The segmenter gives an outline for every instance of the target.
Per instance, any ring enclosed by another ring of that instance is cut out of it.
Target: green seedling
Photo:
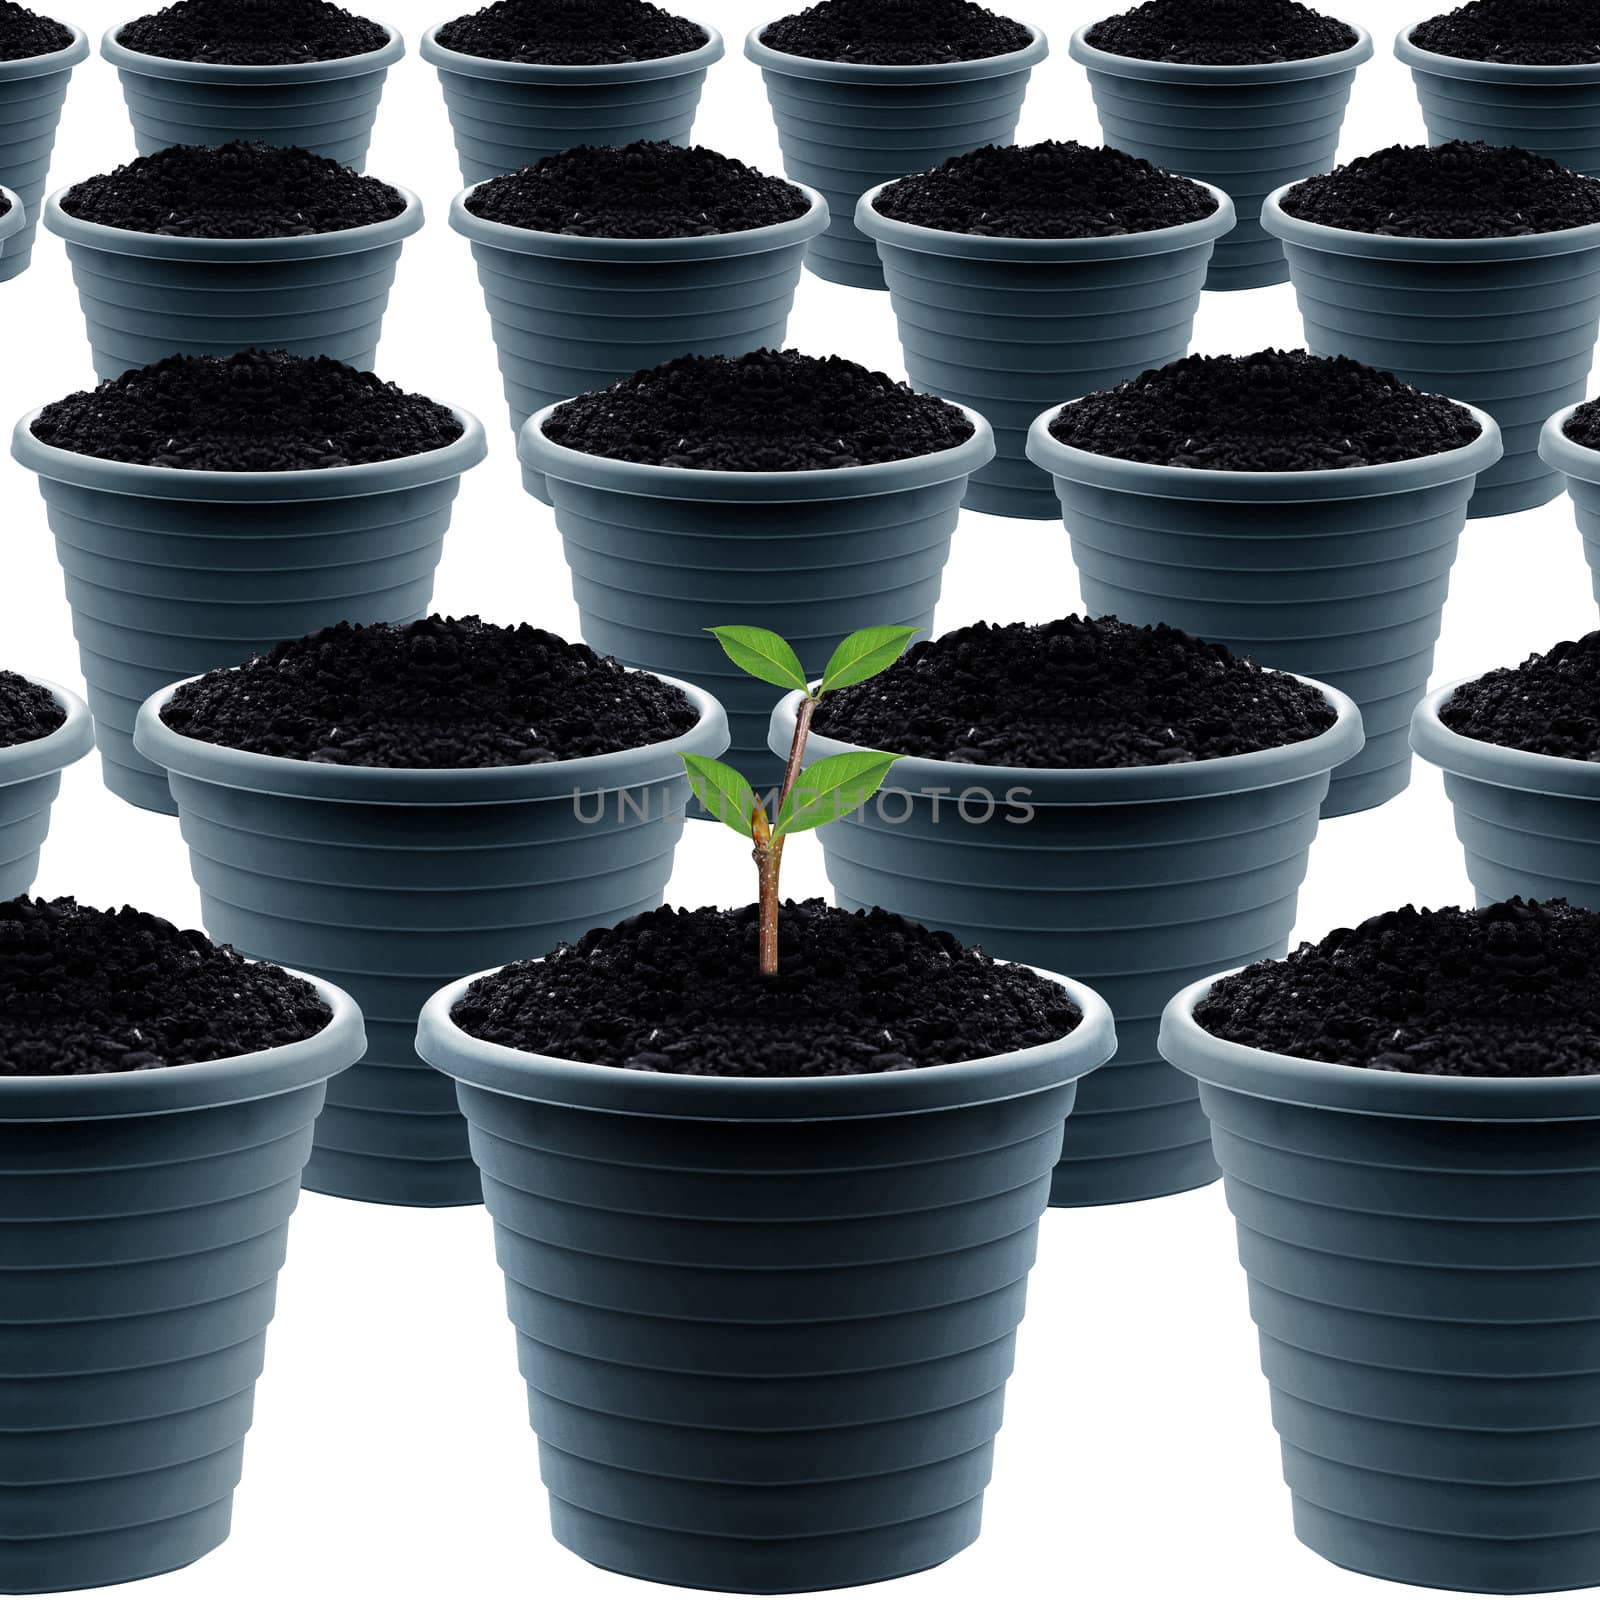
[[[831,823],[859,808],[878,791],[898,756],[877,751],[854,751],[802,766],[815,710],[827,692],[868,681],[890,667],[904,652],[917,630],[893,626],[868,628],[849,635],[836,649],[814,691],[794,650],[779,634],[757,627],[729,626],[709,629],[737,667],[760,680],[801,694],[794,736],[773,817],[742,773],[721,762],[693,754],[682,754],[693,792],[710,814],[752,842],[758,877],[760,971],[769,977],[778,971],[779,882],[784,844],[789,836]]]

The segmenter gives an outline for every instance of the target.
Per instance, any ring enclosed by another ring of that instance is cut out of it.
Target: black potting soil
[[[1153,0],[1097,23],[1085,35],[1088,45],[1115,55],[1143,60],[1205,65],[1237,65],[1297,61],[1341,52],[1355,46],[1360,35],[1346,24],[1292,0]]]
[[[0,61],[22,60],[63,50],[73,43],[74,34],[72,30],[56,20],[36,13],[11,0],[0,0]]]
[[[819,4],[771,23],[761,32],[761,42],[777,52],[814,59],[868,65],[927,65],[991,58],[1023,50],[1032,42],[1033,32],[1023,24],[965,0],[820,0]]]
[[[1111,147],[1086,147],[1075,142],[1050,141],[1028,146],[990,146],[952,157],[931,171],[903,178],[885,187],[872,204],[880,214],[901,222],[942,231],[1011,238],[1088,238],[1148,232],[1197,221],[1215,213],[1218,201],[1201,186]]]
[[[671,467],[737,471],[778,471],[843,468],[906,459],[955,447],[972,437],[973,425],[957,407],[840,357],[814,358],[795,351],[762,350],[738,357],[686,356],[561,405],[543,423],[549,440],[585,454]]]
[[[1403,908],[1302,947],[1283,961],[1261,963],[1219,981],[1194,1011],[1201,1028],[1222,1039],[1282,1055],[1391,1072],[1464,1077],[1562,1077],[1600,1073],[1600,915],[1556,901],[1541,904],[1516,900],[1475,910]]]
[[[436,32],[436,41],[446,49],[481,58],[528,63],[585,66],[660,59],[699,50],[710,37],[701,26],[644,0],[500,0],[484,9],[443,24]]]
[[[1600,450],[1600,400],[1587,402],[1579,406],[1568,419],[1564,427],[1567,437],[1586,448]]]
[[[1330,729],[1337,715],[1321,693],[1289,675],[1268,673],[1223,647],[1168,627],[1140,628],[1109,618],[1070,617],[1040,625],[979,623],[915,645],[879,678],[826,696],[815,715],[814,730],[831,739],[900,754],[969,764],[1058,769],[1125,768],[1209,760],[1303,742]]]
[[[14,672],[0,670],[0,750],[40,740],[57,731],[66,721],[66,712],[48,690]]]
[[[281,65],[349,58],[381,49],[389,40],[387,28],[323,0],[179,0],[176,4],[128,23],[117,33],[118,42],[131,51],[167,59],[241,66]]]
[[[681,146],[662,141],[634,143],[623,147],[582,146],[546,158],[522,171],[495,178],[472,190],[465,203],[469,211],[485,220],[541,232],[592,237],[656,239],[741,232],[772,226],[805,215],[811,203],[799,187],[706,148]]]
[[[235,670],[214,671],[180,689],[163,710],[163,721],[179,735],[228,748],[324,764],[405,769],[455,769],[532,765],[633,749],[678,738],[695,726],[698,714],[683,691],[648,674],[628,672],[614,659],[525,624],[513,627],[435,616],[414,623],[359,626],[344,623],[278,646]]]
[[[1130,461],[1196,469],[1261,472],[1306,471],[1404,461],[1461,448],[1477,438],[1481,428],[1467,409],[1443,397],[1424,394],[1393,375],[1344,357],[1320,358],[1303,351],[1266,350],[1250,356],[1191,356],[1065,406],[1049,426],[1053,437],[1080,450]]]
[[[1600,62],[1600,8],[1591,0],[1473,0],[1456,10],[1424,21],[1411,30],[1410,40],[1418,48],[1449,57],[1506,64],[1567,65]]]
[[[1519,148],[1455,141],[1438,146],[1392,146],[1296,185],[1282,199],[1283,210],[1304,221],[1353,232],[1416,238],[1487,238],[1543,234],[1600,223],[1600,181],[1574,173],[1553,160]]]
[[[1600,761],[1600,631],[1578,640],[1559,643],[1547,652],[1530,656],[1519,667],[1495,670],[1456,689],[1438,713],[1445,726],[1464,737],[1517,750],[1582,761]]]
[[[216,147],[174,146],[72,186],[61,199],[62,209],[79,220],[133,232],[206,239],[295,237],[344,231],[393,219],[405,209],[405,198],[390,185],[362,175],[303,148],[236,142]]]
[[[11,209],[12,203],[4,194],[0,194],[0,217],[7,215]]]
[[[848,912],[814,901],[784,904],[779,919],[780,965],[776,977],[759,974],[757,909],[656,910],[592,932],[541,961],[518,962],[474,983],[453,1009],[453,1021],[474,1038],[560,1059],[668,1074],[757,1078],[843,1076],[897,1071],[975,1060],[1059,1040],[1083,1020],[1067,991],[1024,967],[1000,965],[952,937],[884,911]]]
[[[462,436],[462,425],[451,409],[325,357],[312,358],[249,350],[229,357],[175,356],[45,406],[31,425],[36,439],[57,448],[102,459],[175,469],[260,472],[332,468],[392,460],[442,448]]]
[[[67,1076],[140,1070],[241,1056],[311,1038],[327,1026],[333,1014],[312,985],[269,964],[248,962],[229,947],[213,945],[206,937],[131,908],[103,912],[66,899],[45,902],[24,897],[0,904],[0,1076]]]

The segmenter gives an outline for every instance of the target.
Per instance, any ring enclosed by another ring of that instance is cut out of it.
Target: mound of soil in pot
[[[132,232],[204,239],[256,239],[303,236],[344,231],[390,220],[405,210],[405,199],[395,188],[304,149],[253,142],[234,142],[220,146],[173,146],[72,186],[60,200],[64,212],[80,220]]]
[[[1591,0],[1472,0],[1457,10],[1428,19],[1411,30],[1410,39],[1417,48],[1453,58],[1510,64],[1543,65],[1568,65],[1600,62],[1600,11]]]
[[[117,35],[118,42],[131,51],[172,60],[246,66],[279,65],[342,59],[379,50],[389,42],[388,29],[323,0],[180,0],[175,4],[126,24]]]
[[[813,358],[795,351],[761,350],[738,357],[686,356],[560,405],[543,424],[548,439],[567,448],[611,459],[684,468],[762,472],[844,468],[907,459],[952,448],[972,437],[973,425],[959,408],[842,357]]]
[[[179,688],[162,712],[164,724],[183,736],[233,749],[318,763],[376,768],[453,769],[533,765],[628,750],[676,739],[695,727],[698,713],[681,689],[528,624],[502,628],[474,617],[447,619],[437,615],[411,624],[337,625],[276,647],[235,670],[216,670]]]
[[[215,946],[200,932],[183,930],[157,917],[133,910],[101,911],[64,899],[47,902],[24,897],[0,904],[0,1076],[64,1076],[132,1071],[242,1056],[312,1038],[331,1022],[332,1012],[311,984],[270,964],[249,962],[228,946]]]
[[[1392,146],[1296,185],[1282,199],[1283,210],[1301,220],[1351,232],[1418,238],[1488,238],[1544,234],[1600,223],[1600,181],[1574,173],[1554,160],[1523,149],[1456,140],[1439,146]]]
[[[811,203],[799,187],[704,147],[685,147],[664,141],[641,141],[623,147],[582,146],[546,158],[521,171],[492,179],[471,191],[464,204],[472,214],[492,222],[549,233],[591,237],[655,239],[737,233],[776,225],[806,215]]]
[[[1444,1076],[1509,1078],[1578,1076],[1600,1072],[1600,915],[1559,901],[1541,903],[1516,900],[1479,909],[1418,910],[1410,905],[1303,946],[1283,961],[1260,963],[1217,983],[1195,1010],[1196,1020],[1208,1033],[1244,1046],[1308,1060],[1395,1072]]]
[[[922,65],[985,59],[1021,51],[1034,38],[1028,26],[965,0],[820,0],[820,4],[770,23],[760,35],[761,42],[777,52],[813,59],[867,65]]]
[[[1063,1038],[1083,1019],[1065,990],[1025,967],[1001,965],[952,937],[884,911],[848,912],[815,900],[785,904],[780,911],[780,969],[774,977],[759,972],[757,908],[651,911],[608,929],[595,929],[543,960],[516,963],[473,983],[451,1013],[456,1024],[475,1038],[554,1058],[658,1073],[756,1078],[841,1076],[909,1070],[1000,1055]]]
[[[481,58],[526,63],[584,66],[655,60],[699,50],[710,37],[701,26],[644,0],[500,0],[484,9],[443,24],[436,31],[437,42],[446,49]]]
[[[1576,443],[1586,448],[1600,450],[1600,400],[1592,400],[1578,407],[1568,419],[1563,431]]]
[[[1600,761],[1600,631],[1578,640],[1559,643],[1546,653],[1530,655],[1519,667],[1495,670],[1457,689],[1438,714],[1445,726],[1464,737],[1517,750],[1581,761]]]
[[[4,216],[9,213],[12,206],[11,199],[0,193],[0,216]]]
[[[931,171],[903,178],[883,189],[873,203],[878,213],[900,222],[943,231],[1004,238],[1059,239],[1093,238],[1155,231],[1201,220],[1217,211],[1217,200],[1201,186],[1111,147],[1087,147],[1072,141],[1049,141],[1027,146],[990,146],[952,157]]]
[[[0,749],[37,741],[57,731],[66,721],[66,712],[48,690],[14,672],[0,671]]]
[[[1339,469],[1410,460],[1465,447],[1478,437],[1481,428],[1466,407],[1413,388],[1394,375],[1342,356],[1330,358],[1269,349],[1249,356],[1191,356],[1065,406],[1049,426],[1053,436],[1070,447],[1123,460],[1196,469],[1269,472]]]
[[[73,42],[74,34],[72,30],[54,19],[40,15],[11,0],[0,0],[0,61],[12,61],[31,58],[64,50]]]
[[[1043,625],[972,625],[917,644],[876,680],[830,693],[820,704],[813,724],[815,732],[847,743],[912,756],[969,764],[1058,769],[1126,768],[1210,760],[1303,742],[1332,728],[1337,714],[1319,691],[1286,674],[1268,673],[1228,649],[1167,626],[1136,627],[1113,618],[1069,617]]]
[[[1116,55],[1143,60],[1206,65],[1238,65],[1296,61],[1342,52],[1357,44],[1359,36],[1350,26],[1294,0],[1152,0],[1094,25],[1084,37],[1091,47]]]
[[[261,472],[332,468],[392,460],[442,448],[462,436],[462,424],[448,407],[325,357],[307,358],[276,352],[250,351],[227,357],[177,355],[44,406],[32,425],[33,436],[53,447],[106,460],[186,470]]]

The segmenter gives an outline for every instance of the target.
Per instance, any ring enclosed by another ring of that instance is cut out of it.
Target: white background
[[[486,1214],[390,1210],[306,1195],[294,1226],[230,1543],[195,1567],[142,1586],[156,1600],[305,1595],[622,1597],[627,1581],[591,1569],[553,1543]],[[897,1585],[907,1600],[973,1595],[1224,1594],[1248,1600],[1372,1595],[1383,1586],[1333,1569],[1295,1543],[1228,1214],[1218,1187],[1137,1207],[1047,1215],[981,1542],[944,1568]],[[437,78],[413,52],[390,74],[367,170],[420,192],[431,222],[405,249],[378,364],[383,376],[479,413],[489,427],[491,457],[465,480],[438,581],[438,609],[578,634],[552,513],[522,493],[488,327],[467,246],[444,222],[459,176]],[[1472,675],[1594,628],[1595,607],[1569,503],[1563,498],[1531,514],[1468,525],[1446,616],[1435,681]],[[1438,774],[1420,765],[1411,791],[1378,811],[1324,825],[1300,904],[1305,939],[1406,901],[1439,906],[1471,899]],[[199,913],[175,821],[134,811],[103,791],[95,757],[67,773],[37,892],[140,907],[195,926]],[[1061,526],[967,515],[956,538],[937,626],[1054,618],[1080,608],[1077,584]],[[78,660],[42,503],[28,473],[0,461],[0,664],[78,685]],[[0,425],[94,379],[61,244],[42,232],[31,271],[0,290]],[[758,71],[741,56],[742,35],[769,12],[729,0],[699,0],[693,13],[724,31],[729,56],[711,71],[695,135],[703,143],[779,172],[779,154]],[[1424,137],[1409,76],[1390,55],[1401,13],[1377,0],[1345,0],[1338,13],[1375,33],[1378,55],[1358,75],[1342,156]],[[789,342],[813,354],[839,353],[903,376],[888,299],[804,277]],[[63,185],[132,158],[134,149],[114,71],[95,55],[75,73],[50,181]],[[1055,52],[1035,73],[1019,137],[1099,139],[1086,79],[1065,53],[1071,29],[1104,13],[1076,1],[1021,11],[1051,33]],[[1302,342],[1291,289],[1205,296],[1194,349],[1220,354]],[[684,905],[749,899],[748,857],[723,829],[688,828],[669,895]],[[796,841],[785,861],[788,893],[827,892],[815,836]],[[425,0],[395,0],[382,15],[415,42],[440,16]],[[127,15],[118,0],[77,0],[68,17],[94,37]]]

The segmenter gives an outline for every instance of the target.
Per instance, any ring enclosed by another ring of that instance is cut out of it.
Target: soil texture
[[[1463,737],[1531,753],[1582,761],[1600,761],[1600,632],[1592,632],[1580,640],[1561,642],[1545,653],[1532,655],[1518,667],[1495,670],[1456,689],[1438,713],[1443,724]]]
[[[12,61],[32,58],[66,49],[73,43],[74,31],[53,18],[40,15],[11,0],[0,0],[0,61]]]
[[[244,66],[288,65],[348,58],[380,50],[391,37],[384,26],[322,0],[179,0],[176,4],[128,23],[118,32],[118,42],[131,51],[167,59]]]
[[[1560,66],[1600,62],[1600,10],[1592,0],[1472,0],[1456,10],[1424,21],[1411,30],[1410,41],[1420,49],[1454,58],[1507,64]]]
[[[438,28],[435,37],[443,48],[479,58],[534,64],[593,66],[661,59],[692,52],[706,44],[709,36],[701,26],[644,0],[501,0],[479,11],[453,19]]]
[[[43,739],[58,730],[66,722],[66,712],[49,690],[14,672],[0,670],[0,749],[9,748]]]
[[[987,59],[1024,50],[1034,37],[1028,26],[965,0],[820,0],[819,4],[771,23],[761,32],[761,42],[777,52],[819,60],[866,65],[928,65]]]
[[[1225,66],[1290,62],[1339,53],[1353,47],[1360,37],[1352,27],[1294,0],[1153,0],[1096,24],[1085,34],[1086,42],[1094,48],[1123,57],[1160,62]]]

